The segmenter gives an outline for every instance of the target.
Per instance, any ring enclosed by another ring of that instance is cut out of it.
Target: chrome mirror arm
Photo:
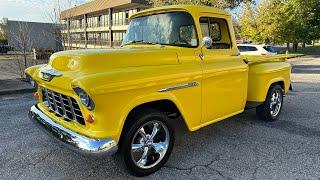
[[[200,59],[203,60],[204,60],[205,57],[203,52],[203,48],[207,48],[207,49],[211,47],[213,42],[212,38],[207,36],[205,37],[203,37],[201,49],[201,53],[199,55]]]

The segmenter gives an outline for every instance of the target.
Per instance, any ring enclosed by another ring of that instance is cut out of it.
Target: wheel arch
[[[268,90],[269,90],[271,86],[276,84],[280,85],[283,90],[285,91],[287,87],[286,86],[284,78],[278,77],[280,78],[276,78],[270,81],[268,85]]]
[[[280,85],[283,90],[283,92],[285,92],[287,87],[286,88],[286,84],[284,78],[279,77],[279,78],[272,79],[268,84],[267,89],[266,88],[265,93],[264,100],[266,100],[269,89],[274,85]]]
[[[269,86],[269,90],[271,86],[276,85],[280,85],[283,90],[285,90],[285,83],[282,79],[281,81],[278,81],[273,83]]]
[[[180,116],[184,124],[190,129],[188,125],[187,121],[184,117],[184,115],[183,110],[177,99],[167,97],[165,98],[152,98],[148,97],[150,98],[146,98],[146,101],[143,101],[139,100],[133,104],[126,108],[124,115],[121,119],[120,130],[120,135],[118,139],[118,143],[120,143],[123,136],[124,136],[124,132],[127,125],[130,124],[130,117],[132,117],[134,113],[145,108],[153,109],[158,110],[163,113],[167,115],[167,116],[174,113],[178,113],[177,114],[176,116]],[[171,118],[169,117],[169,119],[173,119]]]

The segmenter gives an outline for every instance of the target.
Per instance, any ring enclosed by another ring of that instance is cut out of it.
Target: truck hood
[[[179,63],[177,55],[177,49],[157,46],[153,48],[149,47],[145,48],[127,48],[95,50],[73,50],[60,52],[52,55],[48,64],[48,65],[35,66],[27,69],[25,72],[43,86],[61,89],[71,89],[71,85],[79,83],[79,80],[88,78],[92,76],[97,76],[103,73],[114,74],[127,72],[129,77],[130,70],[127,68],[136,68],[149,66],[150,67],[159,67],[159,65],[175,65]],[[49,81],[44,79],[43,73],[55,74],[55,78]]]
[[[167,65],[177,64],[178,62],[176,51],[172,49],[160,48],[121,48],[117,49],[91,50],[77,50],[65,51],[54,54],[50,59],[49,64],[52,68],[60,72],[69,72],[94,73],[110,71],[110,70],[115,69],[130,67],[148,66]]]

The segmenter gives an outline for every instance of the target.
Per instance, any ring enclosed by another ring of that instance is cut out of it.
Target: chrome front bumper
[[[71,148],[71,149],[79,152],[86,155],[111,155],[117,152],[118,147],[115,141],[111,139],[94,139],[81,135],[66,128],[62,126],[55,122],[47,116],[39,109],[37,105],[31,107],[29,113],[29,117],[36,125],[47,133],[54,137],[64,144]]]

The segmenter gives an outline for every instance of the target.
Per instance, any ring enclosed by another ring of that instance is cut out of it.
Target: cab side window
[[[213,39],[212,47],[209,49],[230,49],[231,47],[231,39],[230,37],[228,25],[226,20],[225,19],[209,17],[201,17],[200,20],[200,24],[203,38],[207,36]]]

